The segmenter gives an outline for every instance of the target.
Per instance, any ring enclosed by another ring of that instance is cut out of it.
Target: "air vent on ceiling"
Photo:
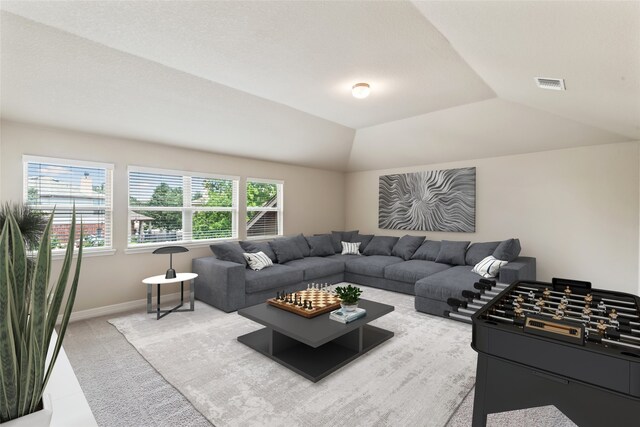
[[[566,90],[565,86],[564,79],[535,77],[535,80],[538,87],[542,89],[557,90],[563,91]]]

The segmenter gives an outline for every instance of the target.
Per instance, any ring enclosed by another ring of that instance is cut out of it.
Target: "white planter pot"
[[[43,409],[35,412],[9,421],[2,424],[2,427],[49,427],[51,421],[53,409],[51,399],[49,394],[44,394],[42,398],[43,404]]]
[[[349,305],[341,303],[341,308],[343,312],[352,312],[356,310],[358,306],[358,304]]]

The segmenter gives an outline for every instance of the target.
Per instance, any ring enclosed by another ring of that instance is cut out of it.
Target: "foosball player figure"
[[[557,320],[561,320],[564,316],[564,312],[562,308],[561,310],[559,306],[556,310],[554,316],[553,314],[553,319]]]
[[[585,294],[584,300],[587,305],[589,305],[591,304],[593,300],[593,297],[589,292],[586,296]]]
[[[539,298],[535,304],[535,309],[537,312],[541,312],[544,308],[546,304],[543,298]]]
[[[514,314],[516,318],[521,318],[524,312],[522,308],[518,305],[514,308]]]
[[[582,318],[588,321],[590,320],[590,318],[592,311],[589,305],[587,305],[589,304],[585,305],[582,311]]]
[[[551,295],[551,290],[550,292],[549,288],[545,288],[545,289],[542,294],[545,299],[549,299],[549,298]]]
[[[600,319],[597,324],[596,327],[598,331],[601,335],[603,335],[605,334],[608,327],[607,323],[606,325],[603,319]]]
[[[570,297],[572,292],[570,287],[568,286],[567,285],[564,291],[564,293],[567,298]]]
[[[618,318],[618,314],[615,309],[612,309],[610,313],[609,314],[610,323],[611,325],[616,327],[619,325]]]

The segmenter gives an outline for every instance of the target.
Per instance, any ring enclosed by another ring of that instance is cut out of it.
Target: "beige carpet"
[[[323,426],[344,424],[374,426],[444,426],[474,384],[476,354],[470,347],[471,329],[469,325],[415,312],[412,296],[364,287],[363,298],[381,301],[394,305],[397,310],[371,323],[396,332],[394,338],[321,381],[314,384],[236,341],[236,336],[261,328],[257,324],[234,313],[227,314],[201,303],[197,303],[195,312],[173,313],[159,321],[144,313],[125,316],[110,321],[162,376],[182,393],[207,419],[217,426]]]

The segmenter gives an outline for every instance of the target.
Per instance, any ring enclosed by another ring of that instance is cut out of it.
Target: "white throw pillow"
[[[255,271],[258,271],[262,269],[273,265],[272,260],[263,252],[258,252],[256,253],[245,253],[243,254],[248,263],[250,268]]]
[[[356,255],[360,255],[359,248],[361,242],[348,242],[342,241],[342,252],[341,254],[345,255],[349,254]]]
[[[478,274],[485,278],[495,278],[500,268],[508,263],[508,261],[499,260],[492,256],[488,256],[475,265],[471,271]]]

